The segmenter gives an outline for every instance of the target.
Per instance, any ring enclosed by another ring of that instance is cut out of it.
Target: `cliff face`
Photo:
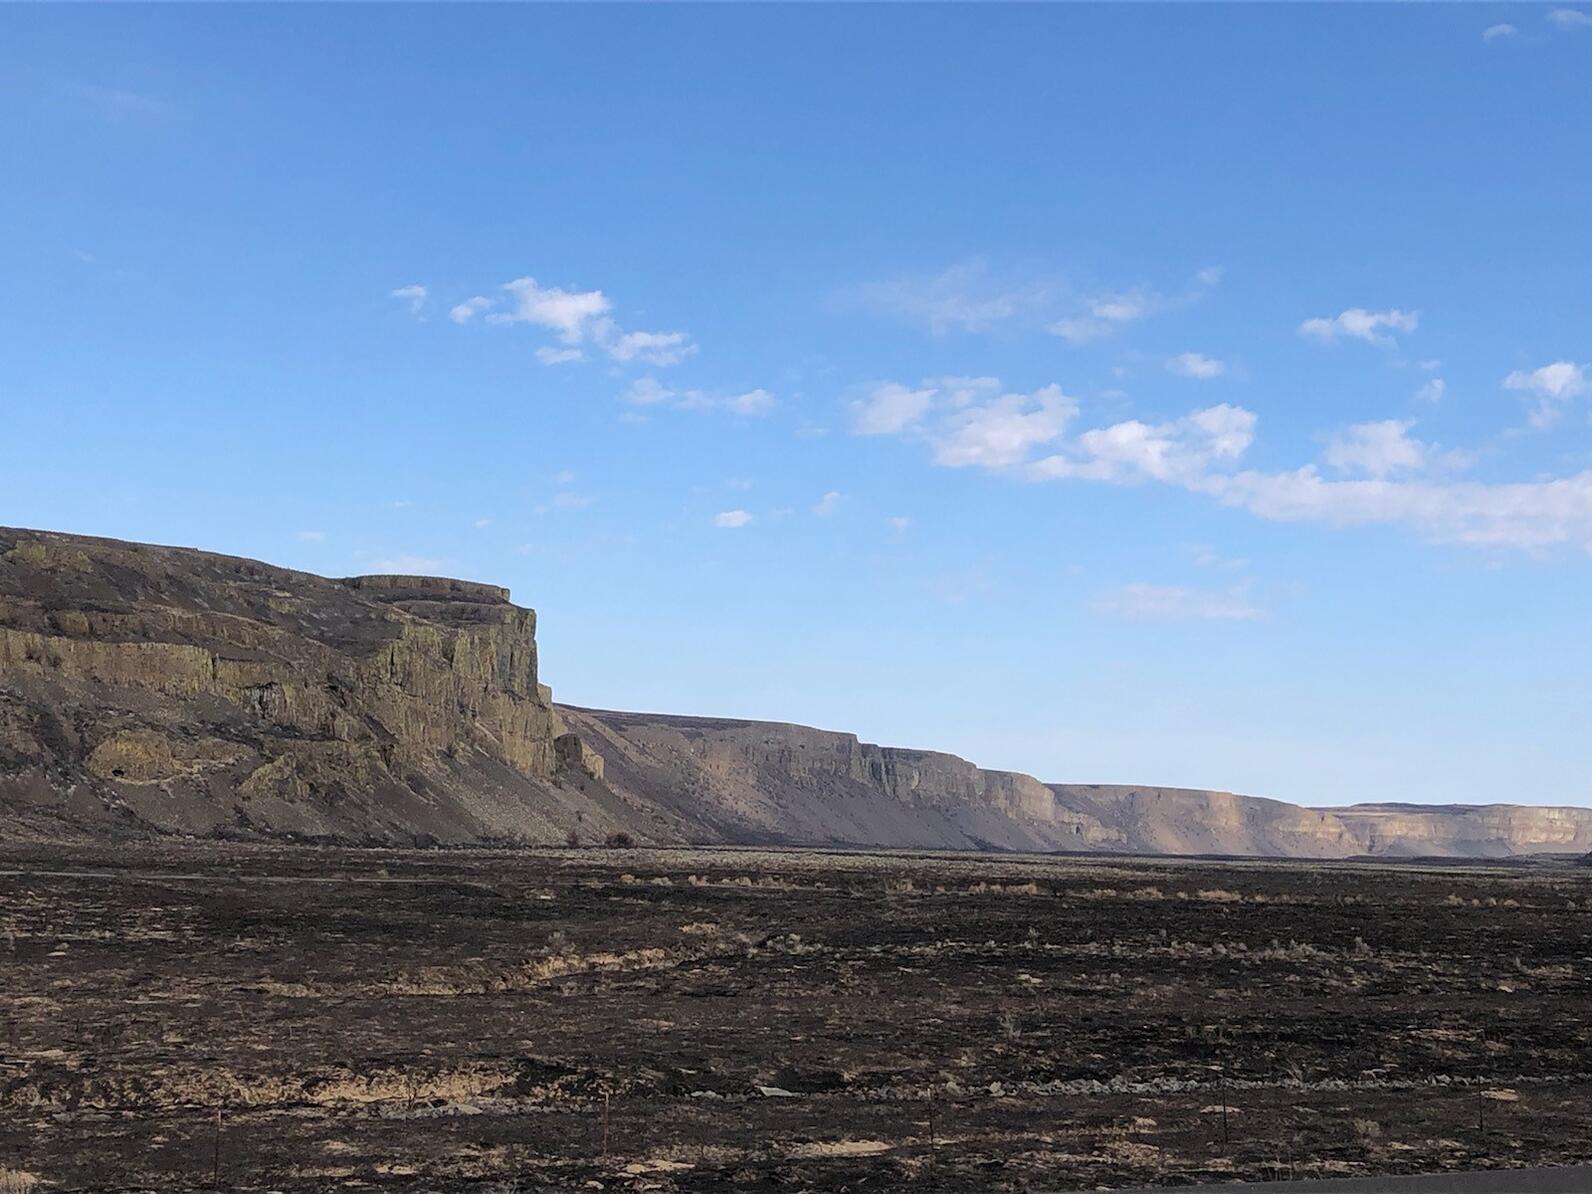
[[[380,843],[593,842],[619,831],[643,842],[827,843],[903,847],[1336,857],[1363,855],[1495,856],[1592,852],[1592,809],[1375,805],[1320,810],[1222,792],[1044,783],[1020,773],[984,770],[950,754],[875,746],[846,734],[782,724],[557,708],[538,678],[534,612],[511,604],[506,589],[463,581],[398,575],[329,579],[205,552],[0,527],[0,837],[168,833]]]
[[[538,686],[534,612],[509,603],[506,589],[426,577],[377,576],[332,580],[210,553],[28,531],[0,530],[0,800],[16,825],[66,824],[93,833],[147,829],[194,833],[284,834],[382,841],[551,840],[577,824],[589,798],[561,785],[550,696]],[[616,822],[601,807],[592,809],[594,827]]]
[[[1111,785],[1045,784],[1025,774],[983,770],[953,755],[868,745],[851,735],[780,724],[561,708],[562,719],[604,757],[608,782],[631,799],[665,801],[708,818],[713,832],[726,840],[813,842],[976,849],[987,848],[1326,858],[1373,856],[1505,857],[1518,854],[1583,852],[1592,847],[1592,809],[1515,806],[1356,806],[1318,809],[1224,792]]]

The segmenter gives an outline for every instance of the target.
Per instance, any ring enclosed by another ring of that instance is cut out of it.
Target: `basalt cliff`
[[[564,747],[549,692],[538,683],[534,612],[509,603],[506,589],[424,576],[369,576],[334,580],[211,553],[31,531],[0,530],[0,836],[157,832],[403,843],[557,840],[579,825],[611,831],[629,820]]]
[[[1362,805],[1316,809],[1218,791],[1043,783],[1025,774],[986,770],[946,753],[873,746],[846,734],[775,723],[609,712],[555,705],[538,675],[534,615],[497,586],[428,577],[372,576],[332,579],[206,552],[36,531],[0,529],[0,840],[165,835],[409,845],[601,842],[617,834],[660,844],[720,842],[1313,857],[1448,855],[1489,857],[1592,851],[1592,809],[1515,806]]]

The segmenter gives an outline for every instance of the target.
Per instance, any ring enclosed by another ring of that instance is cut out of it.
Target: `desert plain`
[[[1592,1154],[1592,870],[1568,864],[1381,864],[744,849],[355,850],[166,841],[102,846],[13,845],[0,850],[0,1188],[7,1190],[876,1190],[1064,1190],[1573,1163]]]

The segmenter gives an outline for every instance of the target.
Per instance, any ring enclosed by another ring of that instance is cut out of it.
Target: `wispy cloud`
[[[426,306],[429,295],[428,287],[417,283],[396,288],[389,292],[391,297],[399,300],[405,304],[411,314],[417,316],[421,315]]]
[[[1300,324],[1298,330],[1301,336],[1329,344],[1344,338],[1355,339],[1382,346],[1394,344],[1392,333],[1399,332],[1406,333],[1415,332],[1419,322],[1419,313],[1393,309],[1375,312],[1355,306],[1334,317],[1318,317],[1307,319]]]
[[[1461,455],[1451,452],[1446,453],[1410,436],[1414,420],[1389,419],[1352,425],[1329,436],[1323,455],[1324,463],[1339,472],[1381,478],[1402,473],[1416,473],[1444,462],[1451,467],[1467,463]]]
[[[327,533],[323,530],[312,530],[303,530],[296,532],[295,538],[302,542],[315,543],[324,542],[327,538]]]
[[[1584,11],[1570,8],[1554,8],[1547,13],[1546,19],[1557,28],[1564,30],[1587,28],[1592,28],[1592,15]]]
[[[1004,392],[998,377],[946,377],[927,379],[914,388],[895,382],[878,383],[851,405],[853,433],[867,437],[911,432],[929,439],[936,463],[951,467],[978,466],[998,469],[1023,462],[1032,450],[1056,439],[1079,408],[1056,384],[1027,393]]]
[[[813,508],[813,513],[820,517],[830,517],[838,512],[844,500],[844,496],[839,491],[830,491],[823,495]]]
[[[493,307],[496,300],[483,296],[474,296],[454,305],[449,311],[449,317],[452,322],[459,324],[466,324],[470,322],[479,314]]]
[[[996,277],[986,261],[975,259],[949,267],[939,273],[908,275],[882,282],[865,284],[842,297],[846,300],[928,328],[935,336],[955,332],[981,332],[1031,316],[1051,298],[1053,285],[1039,281],[1018,283]]]
[[[607,346],[610,355],[615,361],[626,362],[637,360],[659,366],[673,365],[696,353],[697,347],[685,332],[632,332],[620,334]]]
[[[927,392],[928,398],[914,418],[890,420],[896,432],[927,442],[934,463],[949,467],[972,465],[1037,481],[1081,481],[1125,485],[1157,483],[1189,491],[1271,521],[1403,526],[1432,541],[1537,551],[1570,544],[1592,552],[1592,470],[1565,477],[1515,482],[1462,481],[1451,475],[1472,463],[1472,454],[1414,439],[1410,421],[1392,420],[1355,425],[1327,438],[1322,461],[1279,472],[1240,467],[1256,436],[1257,416],[1242,407],[1220,403],[1159,424],[1130,419],[1073,432],[1074,404],[1049,388],[1030,395],[944,399],[947,388],[929,381],[912,393]],[[1586,378],[1557,369],[1537,380],[1552,393],[1580,392]],[[959,428],[989,426],[996,433],[967,445],[957,438]],[[856,429],[860,435],[870,430],[865,419]],[[1042,445],[1049,454],[1032,455]],[[1339,476],[1322,475],[1323,466]]]
[[[1239,585],[1223,590],[1203,589],[1136,582],[1098,595],[1092,604],[1097,613],[1135,621],[1254,621],[1264,616],[1264,611],[1253,603],[1247,595],[1247,586]]]
[[[1506,389],[1530,394],[1534,400],[1528,414],[1529,424],[1538,429],[1549,427],[1558,421],[1573,400],[1592,391],[1592,382],[1588,376],[1589,366],[1569,361],[1557,361],[1530,371],[1516,370],[1505,377],[1502,384]]]
[[[533,507],[533,512],[538,515],[544,515],[555,511],[583,509],[592,505],[595,499],[589,496],[579,494],[570,490],[561,490],[553,495],[549,500]]]
[[[585,359],[585,354],[580,348],[568,347],[540,346],[535,351],[535,356],[540,363],[550,366],[581,361]]]
[[[937,390],[933,387],[912,388],[893,382],[882,382],[872,387],[865,397],[852,401],[851,406],[853,432],[859,435],[886,435],[895,434],[917,423],[927,412],[934,399]]]
[[[552,334],[555,343],[537,346],[536,359],[547,366],[583,361],[593,352],[620,364],[641,363],[663,367],[677,364],[699,351],[690,334],[680,331],[625,330],[615,321],[613,301],[600,289],[582,290],[546,285],[529,275],[501,284],[502,299],[480,293],[464,298],[448,307],[448,317],[454,324],[467,325],[483,317],[486,323],[501,327],[524,325]],[[393,291],[392,295],[409,303],[411,312],[418,316],[430,297],[426,285],[416,284]]]
[[[1208,544],[1186,544],[1183,551],[1196,567],[1231,571],[1242,569],[1247,566],[1247,560],[1225,557]]]
[[[1417,401],[1433,404],[1441,402],[1446,395],[1447,387],[1446,381],[1440,377],[1435,377],[1428,380],[1417,389],[1415,396]]]
[[[1169,371],[1180,376],[1197,379],[1211,379],[1222,375],[1227,370],[1224,362],[1196,352],[1186,352],[1173,357],[1166,362],[1166,366]]]
[[[43,98],[75,107],[111,124],[129,124],[146,123],[170,116],[176,109],[170,102],[144,92],[39,70],[23,70],[13,76],[22,87]]]
[[[1178,294],[1165,294],[1153,289],[1141,288],[1098,295],[1085,300],[1080,310],[1053,323],[1048,330],[1072,344],[1081,345],[1116,335],[1127,327],[1152,315],[1185,306],[1198,300],[1205,292],[1219,283],[1223,275],[1221,267],[1208,267],[1197,272],[1191,285]]]
[[[719,394],[693,389],[676,389],[665,385],[653,377],[642,377],[633,382],[624,395],[624,400],[633,406],[646,407],[665,406],[681,410],[722,411],[739,416],[759,416],[769,413],[779,402],[772,392],[762,388],[731,394]]]
[[[743,509],[734,509],[716,514],[712,521],[715,527],[723,529],[739,529],[748,526],[754,519],[754,515]]]

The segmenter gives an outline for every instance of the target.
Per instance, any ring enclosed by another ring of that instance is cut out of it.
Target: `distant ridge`
[[[608,711],[557,705],[538,675],[535,615],[493,584],[419,576],[322,577],[212,552],[0,527],[0,840],[180,835],[375,844],[739,843],[1333,858],[1438,856],[1495,858],[1592,852],[1592,809],[1383,803],[1319,809],[1224,792],[1126,785],[1045,783],[1022,773],[983,769],[950,754],[863,744],[853,735],[779,723]]]

